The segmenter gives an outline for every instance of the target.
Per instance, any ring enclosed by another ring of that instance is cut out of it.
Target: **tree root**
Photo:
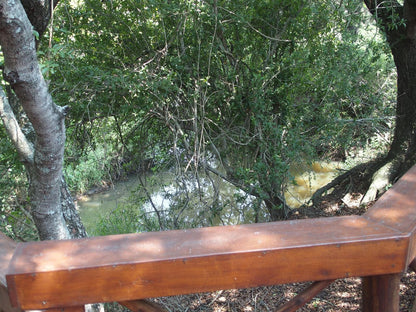
[[[388,162],[374,173],[372,177],[372,181],[366,193],[361,202],[361,205],[366,205],[375,200],[377,196],[387,190],[387,188],[390,183],[390,177],[391,171],[393,167],[393,161]]]
[[[329,183],[319,189],[315,192],[311,198],[313,205],[317,207],[320,203],[324,194],[331,189],[338,187],[344,183],[348,180],[358,180],[362,182],[361,184],[368,187],[376,190],[375,195],[377,196],[379,192],[376,191],[384,188],[384,179],[381,179],[381,173],[380,175],[380,179],[376,179],[377,183],[372,186],[373,177],[377,175],[378,170],[390,162],[384,157],[380,158],[377,158],[368,162],[357,165],[349,170],[338,176],[333,180]],[[348,194],[349,189],[345,189],[343,193],[340,198],[342,198],[347,192]],[[372,198],[374,191],[371,191],[367,198]],[[383,180],[383,183],[379,182]]]
[[[341,184],[346,180],[350,178],[352,175],[362,173],[360,172],[364,171],[367,166],[367,164],[359,164],[353,168],[336,177],[336,178],[327,184],[315,191],[311,198],[312,202],[314,206],[318,206],[322,199],[322,197],[326,192],[335,187]]]

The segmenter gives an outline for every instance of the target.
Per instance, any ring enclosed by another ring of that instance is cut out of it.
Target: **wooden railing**
[[[272,223],[217,227],[98,237],[77,240],[33,242],[16,244],[3,237],[0,241],[0,295],[4,296],[5,274],[10,301],[14,309],[0,301],[0,310],[4,311],[57,309],[82,310],[84,304],[100,302],[118,301],[136,311],[152,311],[151,307],[140,307],[138,299],[229,289],[252,287],[306,281],[320,281],[313,284],[306,297],[318,291],[335,279],[350,277],[363,277],[363,311],[399,311],[399,284],[401,275],[416,256],[415,241],[416,211],[416,166],[410,170],[363,215],[276,222]],[[298,305],[292,302],[277,311],[294,311]]]

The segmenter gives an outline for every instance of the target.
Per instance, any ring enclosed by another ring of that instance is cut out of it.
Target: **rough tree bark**
[[[4,58],[3,77],[11,86],[33,127],[35,134],[35,142],[30,142],[22,132],[10,106],[3,90],[0,91],[0,112],[3,123],[25,166],[29,180],[29,194],[31,202],[31,213],[42,240],[53,239],[62,239],[87,236],[80,220],[63,178],[63,162],[65,138],[65,127],[64,123],[67,107],[60,107],[55,104],[48,90],[48,86],[41,73],[37,59],[34,29],[40,34],[44,32],[50,17],[50,1],[24,0],[25,8],[19,0],[0,0],[0,43]],[[35,25],[31,24],[25,9],[31,15]]]
[[[416,0],[405,0],[403,6],[397,1],[384,1],[364,0],[365,3],[370,12],[376,19],[381,30],[386,34],[386,38],[392,52],[397,71],[397,93],[396,116],[396,122],[393,141],[388,154],[383,164],[384,165],[389,162],[394,162],[394,166],[391,178],[396,179],[409,169],[416,161],[416,62]]]
[[[394,132],[393,140],[388,153],[384,158],[380,158],[374,165],[372,170],[368,171],[367,176],[372,178],[372,182],[369,187],[362,201],[365,204],[375,199],[378,194],[385,190],[388,185],[396,180],[410,168],[416,161],[416,64],[416,0],[405,0],[402,6],[398,1],[393,0],[389,1],[384,1],[364,0],[365,5],[376,20],[379,27],[385,35],[393,56],[397,71],[397,88],[396,121]]]

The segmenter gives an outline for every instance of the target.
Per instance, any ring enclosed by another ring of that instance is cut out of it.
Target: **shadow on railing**
[[[83,304],[116,301],[134,311],[161,311],[156,306],[141,299],[218,290],[244,288],[307,281],[317,281],[301,294],[276,311],[295,311],[336,279],[350,277],[363,277],[363,311],[399,311],[399,286],[401,273],[405,271],[416,255],[414,235],[416,223],[416,166],[410,170],[363,215],[276,222],[271,223],[230,226],[98,237],[77,240],[33,242],[16,244],[0,236],[0,310],[6,312],[53,309],[83,311]],[[12,307],[5,298],[6,283],[3,276],[6,276],[8,291]]]

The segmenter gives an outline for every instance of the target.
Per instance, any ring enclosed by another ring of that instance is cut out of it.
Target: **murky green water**
[[[199,188],[196,198],[187,203],[190,208],[180,212],[180,218],[191,225],[198,222],[200,226],[245,223],[253,222],[257,218],[259,222],[266,220],[268,214],[263,210],[255,211],[252,207],[255,199],[237,190],[229,184],[217,178],[214,178],[217,185],[218,196],[217,201],[211,202],[214,191],[210,181],[205,178],[201,178],[198,185],[195,181],[185,185],[188,190]],[[81,217],[88,231],[94,233],[99,219],[107,215],[119,207],[134,202],[139,190],[143,190],[138,177],[132,176],[128,180],[117,182],[113,188],[103,192],[84,197],[77,202]],[[337,173],[338,163],[315,163],[310,167],[300,166],[292,168],[291,172],[295,177],[295,183],[289,186],[285,195],[288,206],[297,207],[307,202],[315,190],[331,181]],[[151,196],[153,205],[147,200],[143,206],[145,211],[154,214],[154,207],[163,215],[173,203],[171,198],[175,193],[174,174],[167,172],[152,178],[153,185],[145,185]],[[219,209],[217,214],[213,209]]]

